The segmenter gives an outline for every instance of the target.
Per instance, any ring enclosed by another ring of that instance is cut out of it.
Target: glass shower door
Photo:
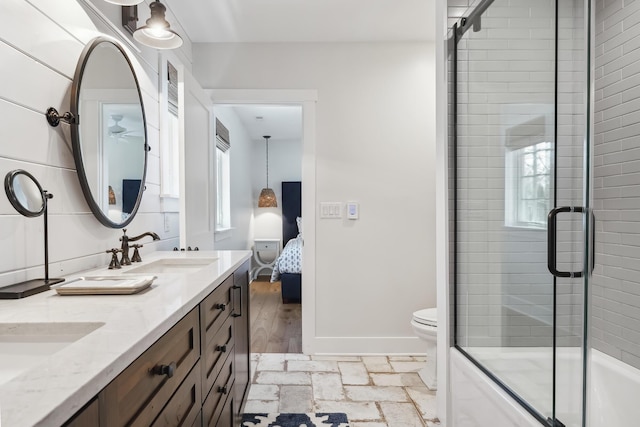
[[[545,425],[582,426],[583,398],[584,279],[576,274],[558,278],[549,271],[578,272],[583,270],[583,250],[584,164],[586,75],[582,2],[544,0],[533,2],[506,0],[477,1],[455,31],[455,166],[455,346]],[[564,205],[572,209],[553,210]],[[554,213],[549,227],[549,212]]]

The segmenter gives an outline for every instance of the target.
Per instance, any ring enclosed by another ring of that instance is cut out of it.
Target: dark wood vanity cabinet
[[[123,426],[151,426],[187,377],[194,377],[193,371],[200,356],[200,342],[199,309],[195,308],[174,326],[112,381],[99,395],[100,415],[100,425],[112,427]],[[165,424],[161,423],[157,425],[183,425],[181,424]],[[198,388],[201,382],[196,378]],[[196,375],[201,371],[197,366]],[[195,410],[193,417],[199,411]]]
[[[99,425],[99,407],[98,398],[95,398],[87,404],[79,411],[69,420],[62,427],[82,427],[95,426]]]
[[[249,260],[225,280],[199,304],[123,371],[88,404],[64,425],[70,427],[93,426],[108,427],[125,426],[143,426],[226,427],[239,426],[242,408],[249,389],[250,377],[249,322]]]
[[[249,279],[250,261],[247,261],[233,273],[234,283],[233,287],[234,295],[234,307],[233,314],[236,339],[235,350],[235,401],[237,404],[234,410],[237,417],[236,425],[240,425],[241,412],[248,393],[250,381],[250,346]]]
[[[208,300],[230,299],[231,303],[231,309],[226,317],[220,312],[214,314],[221,318],[217,323],[222,325],[217,329],[213,327],[208,328],[206,333],[203,337],[203,348],[207,348],[203,355],[208,371],[203,377],[203,384],[208,392],[204,393],[203,414],[203,427],[224,427],[236,425],[240,425],[241,412],[248,392],[250,381],[249,316],[249,278],[250,260],[240,267],[202,303],[209,308]],[[214,325],[216,322],[205,322]],[[215,295],[220,290],[220,295]],[[208,385],[213,381],[213,386]]]
[[[227,358],[234,353],[235,338],[234,333],[234,321],[231,315],[233,311],[232,288],[234,281],[234,275],[231,275],[200,304],[201,335],[202,349],[201,356],[203,365],[202,398],[206,399]]]

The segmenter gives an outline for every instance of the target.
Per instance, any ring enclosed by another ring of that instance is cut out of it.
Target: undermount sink
[[[217,258],[164,258],[145,265],[129,269],[126,270],[126,273],[137,273],[160,274],[182,274],[195,272],[209,265],[217,260]]]
[[[4,384],[24,372],[36,366],[49,357],[104,325],[104,323],[66,322],[64,323],[0,323],[0,384]]]

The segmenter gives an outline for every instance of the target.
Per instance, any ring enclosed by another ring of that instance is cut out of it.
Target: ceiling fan
[[[115,123],[114,125],[108,127],[109,136],[117,136],[122,134],[127,131],[127,129],[119,125],[119,123],[123,118],[123,116],[118,114],[113,114],[112,113],[111,118]]]
[[[114,124],[108,127],[108,135],[119,140],[127,138],[137,138],[141,137],[140,133],[134,130],[130,131],[124,127],[119,124],[123,119],[123,115],[119,114],[112,114],[111,118],[114,122]]]

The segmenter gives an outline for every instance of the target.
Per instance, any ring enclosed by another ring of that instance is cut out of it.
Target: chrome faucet
[[[160,240],[160,237],[156,233],[152,232],[146,232],[134,237],[130,237],[126,235],[126,229],[123,229],[123,236],[119,239],[122,243],[121,245],[122,255],[120,263],[122,265],[130,265],[131,261],[129,257],[129,242],[133,242],[137,241],[146,236],[150,236],[154,240]]]

